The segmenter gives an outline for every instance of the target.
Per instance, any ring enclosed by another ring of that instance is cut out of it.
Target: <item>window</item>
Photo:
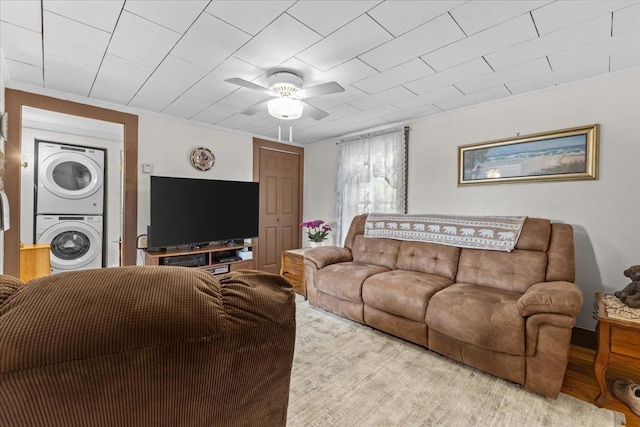
[[[406,213],[406,191],[408,127],[383,134],[370,135],[354,140],[340,142],[338,156],[338,167],[336,187],[336,212],[337,226],[336,233],[337,243],[343,243],[352,220],[358,214],[374,212],[395,213]]]

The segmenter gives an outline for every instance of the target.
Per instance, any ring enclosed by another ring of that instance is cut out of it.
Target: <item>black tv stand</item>
[[[224,242],[225,245],[230,246],[235,246],[242,245],[243,243],[243,241],[233,240],[228,240]]]

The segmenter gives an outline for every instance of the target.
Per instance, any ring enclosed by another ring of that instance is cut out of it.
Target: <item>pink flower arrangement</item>
[[[300,225],[301,228],[308,227],[307,235],[309,239],[313,242],[321,242],[326,239],[330,231],[332,230],[330,226],[325,224],[323,220],[314,220],[316,221],[302,222]]]

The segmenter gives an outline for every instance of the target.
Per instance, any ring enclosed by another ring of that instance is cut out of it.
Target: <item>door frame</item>
[[[298,223],[302,222],[303,212],[303,198],[304,176],[304,148],[302,147],[254,137],[253,140],[253,182],[259,182],[260,174],[260,154],[262,149],[277,151],[298,155],[300,159],[299,166],[299,192]],[[302,240],[302,233],[299,233],[298,242],[298,246],[301,246]],[[258,250],[259,248],[260,242],[258,242]]]
[[[20,277],[20,224],[22,128],[22,107],[25,106],[110,122],[122,124],[124,129],[123,141],[124,147],[122,224],[121,265],[136,265],[137,205],[138,178],[137,173],[138,151],[138,116],[117,111],[37,94],[6,88],[5,93],[5,106],[9,115],[8,138],[5,142],[5,191],[10,203],[11,228],[4,232],[4,274]]]

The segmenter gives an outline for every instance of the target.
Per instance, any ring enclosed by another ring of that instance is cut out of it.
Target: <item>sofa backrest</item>
[[[533,284],[548,281],[575,281],[573,229],[569,224],[551,223],[548,219],[534,218],[527,218],[515,248],[512,252],[460,248],[432,243],[370,238],[364,238],[365,224],[368,214],[361,214],[353,218],[344,246],[351,250],[354,261],[384,266],[390,268],[419,271],[435,274],[461,282],[523,293]]]
[[[507,252],[471,249],[462,249],[461,252],[456,281],[466,283],[501,289],[514,292],[523,293],[532,285],[539,282],[563,280],[572,282],[575,278],[573,232],[571,226],[566,224],[552,224],[549,220],[537,218],[527,218],[515,248],[512,252]]]

